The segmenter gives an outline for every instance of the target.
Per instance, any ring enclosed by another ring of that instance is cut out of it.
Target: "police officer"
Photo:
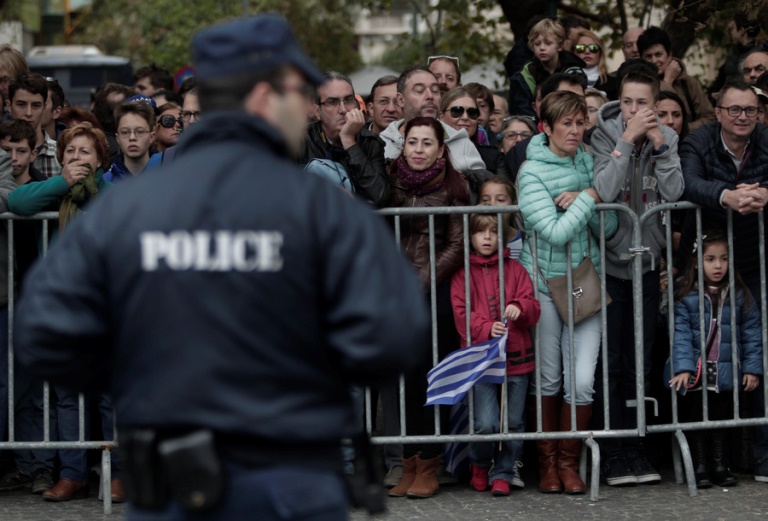
[[[114,395],[120,445],[126,459],[125,478],[129,519],[257,519],[347,520],[347,496],[341,473],[340,440],[354,420],[348,386],[378,384],[416,365],[428,331],[428,318],[417,279],[395,247],[384,221],[324,179],[305,174],[289,160],[302,147],[312,87],[322,81],[322,75],[300,49],[285,20],[273,14],[241,19],[201,31],[193,41],[201,105],[206,116],[181,139],[175,161],[155,175],[136,177],[100,199],[62,235],[48,256],[28,275],[26,294],[18,306],[15,343],[18,360],[41,376],[79,390],[110,389]]]

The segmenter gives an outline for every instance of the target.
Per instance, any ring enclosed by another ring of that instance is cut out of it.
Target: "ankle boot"
[[[579,462],[582,440],[577,438],[561,439],[559,448],[560,454],[558,465],[559,477],[563,484],[564,492],[568,494],[582,494],[586,492],[586,486],[579,474]],[[587,430],[592,410],[592,405],[576,406],[576,430]],[[560,424],[560,431],[569,432],[571,428],[571,404],[564,403],[561,411]]]
[[[439,491],[439,484],[436,475],[437,469],[440,463],[441,456],[437,456],[433,458],[424,460],[419,457],[416,460],[416,476],[414,482],[407,491],[408,498],[427,498],[431,497]]]
[[[722,430],[718,429],[711,432],[711,449],[713,465],[712,480],[715,484],[721,487],[727,487],[737,485],[737,479],[730,471],[726,464],[725,445],[725,434]]]
[[[408,490],[414,483],[416,476],[416,463],[417,457],[415,455],[409,458],[402,457],[402,476],[398,484],[389,490],[388,494],[392,497],[403,497],[407,495]]]
[[[707,466],[707,462],[708,456],[706,448],[706,440],[703,433],[699,432],[692,432],[692,439],[693,443],[692,450],[695,468],[694,470],[696,483],[697,488],[702,489],[710,488],[712,484]]]
[[[555,439],[538,440],[536,444],[539,456],[540,478],[539,491],[543,493],[558,493],[562,492],[562,485],[558,473],[558,456],[559,440]],[[555,396],[541,396],[542,432],[554,432],[558,430],[558,415],[559,397]],[[531,426],[531,430],[537,429],[535,420]],[[535,419],[535,400],[533,400],[534,421]]]

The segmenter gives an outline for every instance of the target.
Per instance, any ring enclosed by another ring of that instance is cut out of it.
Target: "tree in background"
[[[95,44],[106,53],[128,57],[135,67],[154,62],[172,71],[191,62],[190,41],[197,31],[211,24],[248,13],[279,12],[290,21],[301,44],[322,68],[350,73],[359,68],[361,63],[352,29],[356,7],[348,0],[245,0],[198,0],[191,2],[180,0],[156,0],[141,3],[140,7],[132,0],[94,0],[92,7],[80,24],[81,29],[74,37],[75,42]]]

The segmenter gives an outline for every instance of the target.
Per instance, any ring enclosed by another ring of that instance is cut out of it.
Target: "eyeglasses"
[[[200,119],[201,113],[200,111],[182,111],[180,115],[183,122],[188,122],[194,117],[195,121],[196,120]]]
[[[427,64],[428,65],[429,65],[434,61],[438,59],[444,59],[452,62],[455,64],[457,71],[459,68],[459,58],[454,56],[442,55],[435,55],[437,56],[432,56],[428,57]]]
[[[374,103],[382,107],[386,107],[390,105],[391,104],[397,105],[397,103],[396,99],[384,98],[380,98],[373,100],[373,104]]]
[[[461,106],[453,106],[448,109],[452,118],[459,118],[463,116],[465,109],[468,117],[473,120],[477,120],[480,115],[480,111],[478,108],[470,107],[466,108]]]
[[[726,110],[728,115],[732,117],[738,117],[744,112],[747,117],[755,117],[758,113],[759,109],[755,106],[742,107],[737,105],[733,105],[728,107],[722,106],[718,106],[718,108]]]
[[[322,106],[324,105],[333,108],[338,108],[341,103],[344,103],[345,108],[350,109],[359,107],[358,101],[354,95],[350,95],[342,99],[338,98],[330,98],[318,104]]]
[[[173,128],[177,126],[183,126],[183,121],[181,117],[175,118],[168,114],[161,116],[158,120],[159,125],[165,128]]]
[[[132,129],[122,128],[124,129],[119,129],[117,133],[120,137],[125,138],[129,138],[133,134],[138,138],[143,138],[151,132],[149,130],[140,128],[136,129]]]
[[[522,140],[530,138],[533,133],[524,131],[522,132],[508,131],[502,134],[503,138],[507,140]]]
[[[601,49],[600,45],[594,44],[576,44],[574,47],[574,51],[577,53],[583,53],[588,51],[591,53],[598,53]]]

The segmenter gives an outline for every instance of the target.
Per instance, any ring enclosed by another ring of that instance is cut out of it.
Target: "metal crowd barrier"
[[[696,214],[699,261],[701,267],[701,208],[691,203],[661,203],[639,216],[627,207],[619,204],[597,204],[601,225],[598,239],[601,257],[601,265],[605,266],[605,211],[623,212],[632,224],[632,247],[629,252],[631,257],[634,319],[635,393],[633,404],[636,410],[637,429],[617,429],[611,427],[609,399],[608,351],[601,346],[602,374],[594,376],[602,378],[604,393],[602,406],[604,429],[575,430],[575,408],[571,405],[571,432],[543,432],[541,422],[541,368],[537,362],[534,374],[537,421],[523,433],[509,433],[507,421],[507,403],[502,399],[502,431],[494,434],[475,434],[471,390],[469,398],[469,433],[456,435],[442,434],[438,407],[434,407],[434,435],[416,436],[407,434],[405,423],[405,380],[402,376],[399,383],[399,412],[400,434],[396,436],[372,436],[373,444],[440,443],[579,438],[585,440],[581,461],[581,476],[587,482],[587,454],[592,455],[590,499],[597,502],[599,495],[600,453],[596,438],[644,437],[647,433],[674,432],[673,461],[678,485],[687,480],[690,496],[697,494],[691,455],[684,433],[688,430],[756,425],[768,425],[768,411],[763,410],[763,418],[738,418],[739,392],[734,393],[734,419],[711,421],[706,417],[707,392],[703,393],[705,419],[700,422],[679,423],[677,411],[677,394],[672,390],[673,420],[670,424],[649,424],[646,417],[646,402],[656,403],[654,399],[646,397],[644,370],[645,362],[643,344],[643,318],[642,257],[650,252],[643,244],[642,228],[649,219],[660,218],[659,213],[685,209],[694,210]],[[460,215],[463,221],[464,245],[464,268],[469,267],[469,237],[468,218],[470,214],[496,214],[500,220],[504,214],[520,212],[518,206],[473,206],[468,207],[412,208],[392,208],[380,210],[379,214],[393,219],[396,242],[402,243],[400,217],[419,215],[428,217],[430,244],[430,295],[432,318],[432,365],[438,364],[435,259],[435,216]],[[761,281],[762,294],[753,296],[762,303],[762,337],[764,368],[768,368],[768,321],[766,317],[766,290],[764,232],[763,221],[759,219],[759,230]],[[729,210],[728,229],[731,301],[735,301],[732,215]],[[602,313],[602,346],[607,345],[606,272],[601,269]],[[668,323],[670,343],[670,356],[674,337],[674,277],[670,276],[668,290],[670,309]],[[571,396],[575,395],[575,372],[573,338],[573,322],[568,325],[570,340],[570,372]],[[369,391],[366,395],[365,419],[366,429],[372,433],[374,407]],[[735,336],[735,306],[731,306],[733,360],[737,360]],[[470,316],[469,270],[465,269],[466,314]],[[540,360],[540,332],[537,326],[534,330],[535,359]],[[534,257],[533,271],[537,273],[536,246],[537,237],[535,232],[529,239]],[[671,218],[665,220],[666,244],[672,245]],[[670,274],[673,264],[672,247],[666,249]],[[500,269],[500,288],[502,303],[504,290],[503,269]],[[505,246],[501,240],[501,225],[499,225],[499,259]],[[763,392],[768,404],[768,386],[762,384],[758,392]],[[468,345],[472,344],[470,330],[467,323]],[[568,265],[567,276],[571,281],[572,269]],[[538,299],[538,284],[534,284],[534,291]],[[703,281],[700,268],[699,288]],[[573,305],[572,299],[569,303],[569,313]],[[651,382],[652,387],[662,382]]]
[[[710,421],[707,416],[707,387],[702,393],[704,421],[683,423],[678,422],[677,395],[671,390],[671,399],[673,410],[672,422],[667,424],[649,424],[646,417],[645,403],[643,337],[642,257],[647,251],[642,242],[642,227],[650,219],[659,218],[659,213],[683,209],[695,210],[696,215],[699,261],[701,266],[701,209],[690,203],[665,203],[657,206],[638,216],[625,206],[617,204],[598,204],[597,208],[601,215],[599,241],[601,264],[605,265],[605,211],[623,212],[632,223],[633,245],[629,253],[632,257],[636,387],[635,397],[637,427],[633,429],[613,429],[610,422],[607,350],[601,348],[602,366],[602,381],[605,392],[603,400],[604,429],[576,430],[575,409],[571,408],[571,430],[567,432],[543,432],[541,416],[541,367],[536,363],[533,379],[534,383],[537,423],[522,433],[509,432],[506,399],[502,404],[502,425],[499,434],[475,434],[471,394],[469,402],[469,433],[456,435],[441,433],[439,407],[434,407],[434,435],[409,435],[406,429],[405,379],[401,376],[397,390],[399,395],[399,436],[372,436],[372,442],[378,445],[415,443],[482,442],[576,438],[584,439],[580,469],[583,480],[587,478],[587,456],[591,454],[590,500],[597,501],[599,496],[600,452],[595,439],[635,436],[643,437],[647,433],[674,432],[674,464],[676,480],[680,485],[687,479],[690,496],[697,495],[690,450],[684,434],[686,430],[755,425],[768,425],[768,417],[744,418],[739,417],[739,393],[734,393],[734,419]],[[110,479],[111,475],[110,452],[117,444],[116,440],[86,441],[84,420],[84,398],[80,396],[78,441],[52,441],[50,429],[50,391],[48,383],[44,383],[44,435],[42,441],[17,441],[15,437],[13,376],[14,248],[14,221],[24,219],[42,220],[44,254],[48,242],[49,228],[47,220],[57,219],[56,211],[25,218],[6,213],[0,215],[0,219],[8,222],[8,262],[9,364],[8,441],[0,441],[0,449],[102,449],[102,468],[101,485],[104,492],[104,513],[111,513]],[[499,219],[504,215],[519,212],[518,206],[471,206],[473,207],[393,208],[381,210],[379,214],[393,219],[396,242],[401,245],[401,220],[403,216],[424,215],[428,217],[430,244],[430,294],[432,325],[432,366],[439,362],[437,332],[435,218],[439,216],[461,215],[463,229],[464,267],[469,267],[469,214],[496,214]],[[766,317],[766,288],[764,230],[762,218],[759,226],[761,295],[754,297],[761,301],[763,360],[764,368],[768,368],[768,321]],[[376,407],[372,402],[371,389],[366,389],[364,397],[364,426],[369,433],[373,432]],[[607,344],[606,273],[601,269],[602,309],[602,345]],[[731,300],[734,301],[732,218],[729,212],[728,229]],[[575,373],[573,337],[573,322],[568,325],[571,349],[570,373],[571,395],[575,395]],[[468,345],[472,343],[469,319],[471,312],[469,293],[469,272],[467,268],[465,280]],[[674,337],[674,306],[670,305],[668,324],[670,347]],[[534,348],[536,360],[540,358],[540,334],[538,326],[534,331]],[[671,219],[666,218],[666,242],[672,244]],[[667,295],[673,303],[674,281],[671,276]],[[499,233],[498,248],[501,268],[504,246]],[[504,270],[500,268],[499,283],[503,303]],[[672,250],[667,248],[667,260],[670,271],[673,264]],[[763,383],[760,390],[768,403],[768,387]],[[735,307],[732,306],[732,334],[735,335]],[[536,233],[527,239],[532,241],[532,251],[536,252]],[[732,341],[732,357],[737,358],[737,343]],[[569,265],[567,275],[570,281],[572,271]],[[535,294],[538,298],[538,285],[534,284]]]
[[[116,440],[87,441],[86,430],[90,428],[85,423],[85,397],[81,393],[78,398],[78,439],[74,441],[65,441],[51,440],[51,422],[50,383],[43,382],[43,439],[39,441],[16,440],[15,403],[14,389],[15,385],[14,374],[13,329],[14,321],[16,277],[15,272],[14,222],[25,220],[41,221],[42,234],[40,244],[43,256],[47,253],[50,234],[50,221],[54,221],[53,226],[58,226],[58,212],[44,212],[26,218],[9,213],[0,214],[0,220],[7,221],[8,271],[8,424],[8,441],[0,440],[0,450],[23,450],[102,449],[100,491],[102,495],[104,514],[112,514],[111,485],[111,462],[110,453],[117,445]]]

